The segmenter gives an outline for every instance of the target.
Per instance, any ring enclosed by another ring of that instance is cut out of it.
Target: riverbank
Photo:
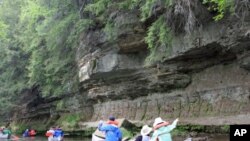
[[[66,138],[67,137],[86,138],[91,138],[92,134],[96,129],[98,125],[99,121],[91,122],[76,122],[74,123],[78,123],[73,126],[67,126],[65,125],[70,125],[64,122],[51,124],[49,125],[41,124],[44,122],[31,122],[25,121],[27,122],[13,122],[9,124],[10,129],[15,133],[18,134],[22,134],[26,128],[32,128],[37,130],[37,135],[42,136],[44,136],[46,131],[48,130],[50,126],[61,126],[65,133]],[[188,123],[183,120],[182,119],[178,125],[177,125],[176,129],[173,130],[171,134],[177,140],[185,139],[189,137],[197,138],[202,137],[202,138],[207,137],[213,139],[211,138],[216,138],[221,135],[226,139],[229,134],[230,125],[216,124],[212,125],[192,124]],[[148,124],[146,125],[152,126],[152,122],[154,121],[131,121],[124,119],[116,119],[122,124],[121,127],[124,139],[125,138],[133,138],[140,134],[140,131],[143,125]],[[210,122],[205,122],[208,123]],[[221,140],[224,141],[226,140]]]
[[[222,136],[222,141],[226,141],[224,139],[226,139],[229,134],[229,125],[204,125],[184,124],[179,124],[172,132],[172,136],[177,140],[181,140],[189,137],[196,138],[206,138],[213,139]],[[91,138],[92,133],[96,130],[96,129],[98,122],[86,122],[79,124],[82,126],[78,126],[78,129],[72,130],[70,130],[64,129],[66,138],[67,137],[84,138]],[[141,131],[142,124],[138,123],[137,124],[133,123],[132,125],[132,122],[130,126],[126,126],[126,128],[122,127],[121,128],[123,133],[123,137],[132,139],[133,138],[140,134],[140,129]],[[41,136],[45,136],[46,129],[44,130],[37,130],[37,135]],[[20,134],[24,131],[19,129],[20,130],[12,130],[16,133]]]

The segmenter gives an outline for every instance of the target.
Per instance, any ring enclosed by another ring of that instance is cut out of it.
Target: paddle
[[[12,139],[10,140],[16,140],[14,141],[19,140],[19,137],[14,135],[10,135],[12,136]]]

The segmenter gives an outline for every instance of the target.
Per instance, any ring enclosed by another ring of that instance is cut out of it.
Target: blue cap
[[[109,118],[110,119],[108,120],[115,121],[115,117],[114,116],[110,116]]]

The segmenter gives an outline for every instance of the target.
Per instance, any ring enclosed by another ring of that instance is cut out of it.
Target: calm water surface
[[[41,136],[38,136],[34,137],[24,137],[26,138],[22,137],[17,141],[47,141],[49,140],[45,137]],[[69,137],[64,137],[64,141],[91,141],[91,139],[89,138],[83,138],[75,137],[77,138]],[[1,140],[0,138],[0,141],[12,141],[10,140]]]
[[[229,141],[229,137],[226,135],[215,135],[211,137],[212,136],[208,135],[209,137],[209,141]],[[47,138],[45,137],[40,136],[36,137],[32,137],[24,138],[20,138],[19,141],[47,141]],[[78,137],[74,138],[70,137],[66,137],[65,136],[64,141],[91,141],[91,139],[89,138],[80,138]],[[173,141],[183,141],[186,139],[182,138],[177,137],[173,138]]]
[[[209,141],[229,141],[229,136],[225,135],[205,135],[200,137],[208,136]],[[186,139],[184,138],[175,137],[174,139],[173,137],[173,141],[183,141]]]

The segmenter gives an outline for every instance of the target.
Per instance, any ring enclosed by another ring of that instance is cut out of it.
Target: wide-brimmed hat
[[[152,130],[153,129],[148,126],[149,125],[144,125],[142,129],[141,130],[141,135],[145,136],[149,134]]]
[[[167,122],[161,119],[163,118],[159,117],[157,118],[156,118],[153,124],[153,128],[154,127],[159,124],[162,123]]]

